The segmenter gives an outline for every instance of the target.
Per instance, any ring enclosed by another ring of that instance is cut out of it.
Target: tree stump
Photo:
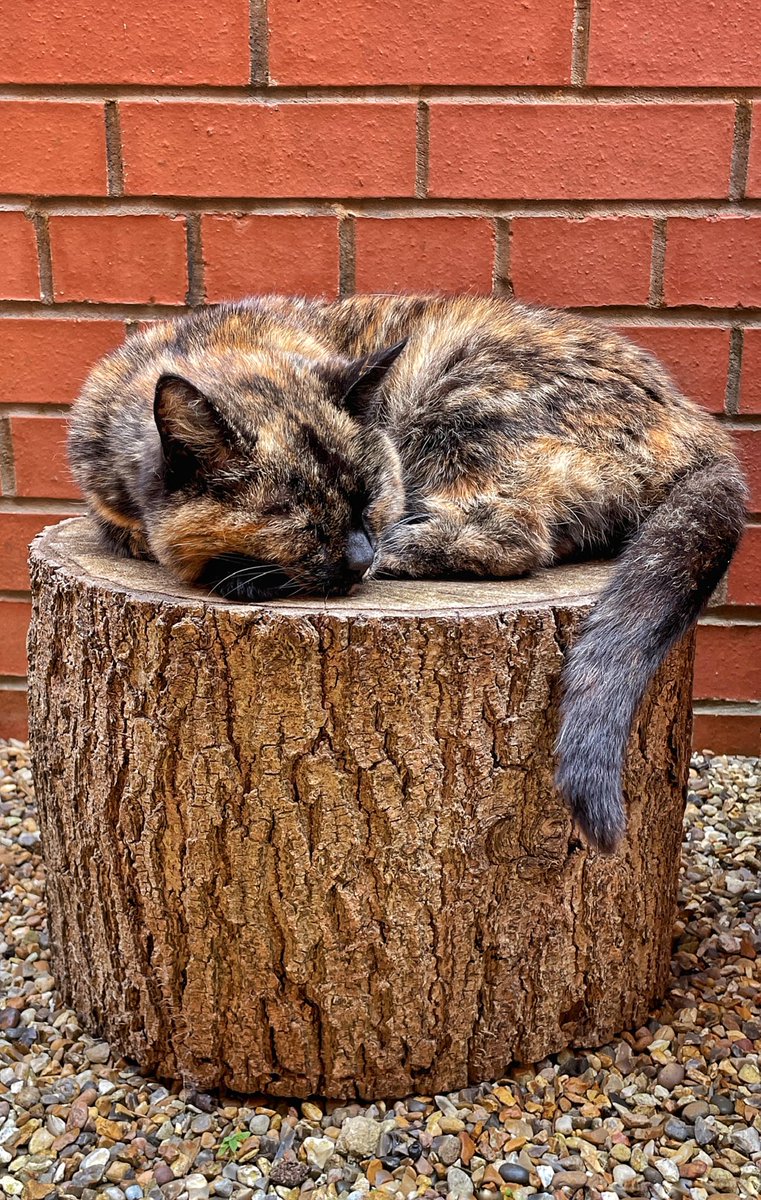
[[[626,779],[630,834],[618,854],[606,859],[581,846],[552,783],[560,670],[566,648],[610,571],[609,565],[581,564],[510,582],[372,583],[348,599],[237,606],[182,587],[155,565],[113,558],[99,548],[89,521],[77,518],[43,532],[32,549],[31,734],[45,856],[55,968],[63,995],[85,1023],[147,1071],[211,1087],[288,1096],[377,1097],[449,1090],[502,1075],[511,1060],[534,1061],[571,1043],[594,1045],[643,1022],[668,977],[690,730],[691,638],[673,651],[646,699],[631,744]]]

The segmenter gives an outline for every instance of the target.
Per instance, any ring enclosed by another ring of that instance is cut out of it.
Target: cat
[[[643,692],[671,646],[691,628],[728,565],[744,526],[746,491],[730,438],[709,415],[685,398],[657,360],[598,323],[559,311],[535,309],[501,298],[354,296],[333,303],[273,296],[214,306],[141,330],[94,368],[73,410],[70,440],[71,465],[101,532],[114,550],[159,561],[181,578],[234,601],[260,601],[307,593],[344,595],[364,577],[512,577],[574,558],[620,554],[620,562],[565,661],[556,782],[583,834],[603,853],[614,850],[626,829],[621,774],[628,738]]]

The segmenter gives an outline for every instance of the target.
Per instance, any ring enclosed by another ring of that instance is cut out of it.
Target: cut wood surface
[[[657,676],[631,740],[626,779],[630,835],[614,858],[600,857],[581,845],[552,783],[560,672],[566,648],[609,573],[610,565],[582,564],[510,582],[376,582],[345,599],[236,606],[181,587],[156,565],[113,558],[100,549],[89,521],[76,518],[44,532],[33,545],[30,701],[34,770],[40,810],[56,971],[64,996],[84,1022],[148,1071],[199,1085],[288,1096],[377,1097],[449,1090],[500,1076],[512,1060],[533,1061],[570,1043],[594,1045],[642,1022],[667,979],[689,744],[692,640],[679,645]]]

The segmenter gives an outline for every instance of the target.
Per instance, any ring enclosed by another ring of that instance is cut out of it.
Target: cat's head
[[[399,458],[388,437],[366,419],[384,375],[403,348],[401,344],[357,361],[329,359],[303,364],[283,363],[264,372],[208,373],[205,379],[166,374],[158,380],[153,412],[160,442],[158,465],[151,466],[157,496],[148,524],[148,541],[155,556],[182,578],[232,600],[255,601],[299,595],[339,595],[348,593],[371,568],[380,531],[401,517],[404,501]]]

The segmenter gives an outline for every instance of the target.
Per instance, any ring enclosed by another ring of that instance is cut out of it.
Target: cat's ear
[[[406,338],[393,345],[353,361],[341,379],[344,389],[341,405],[349,414],[360,420],[364,417],[387,372],[406,346],[408,339]]]
[[[235,452],[235,436],[213,403],[194,385],[182,377],[164,374],[157,383],[154,401],[154,417],[167,467],[178,483],[202,471],[222,467],[229,463]]]

